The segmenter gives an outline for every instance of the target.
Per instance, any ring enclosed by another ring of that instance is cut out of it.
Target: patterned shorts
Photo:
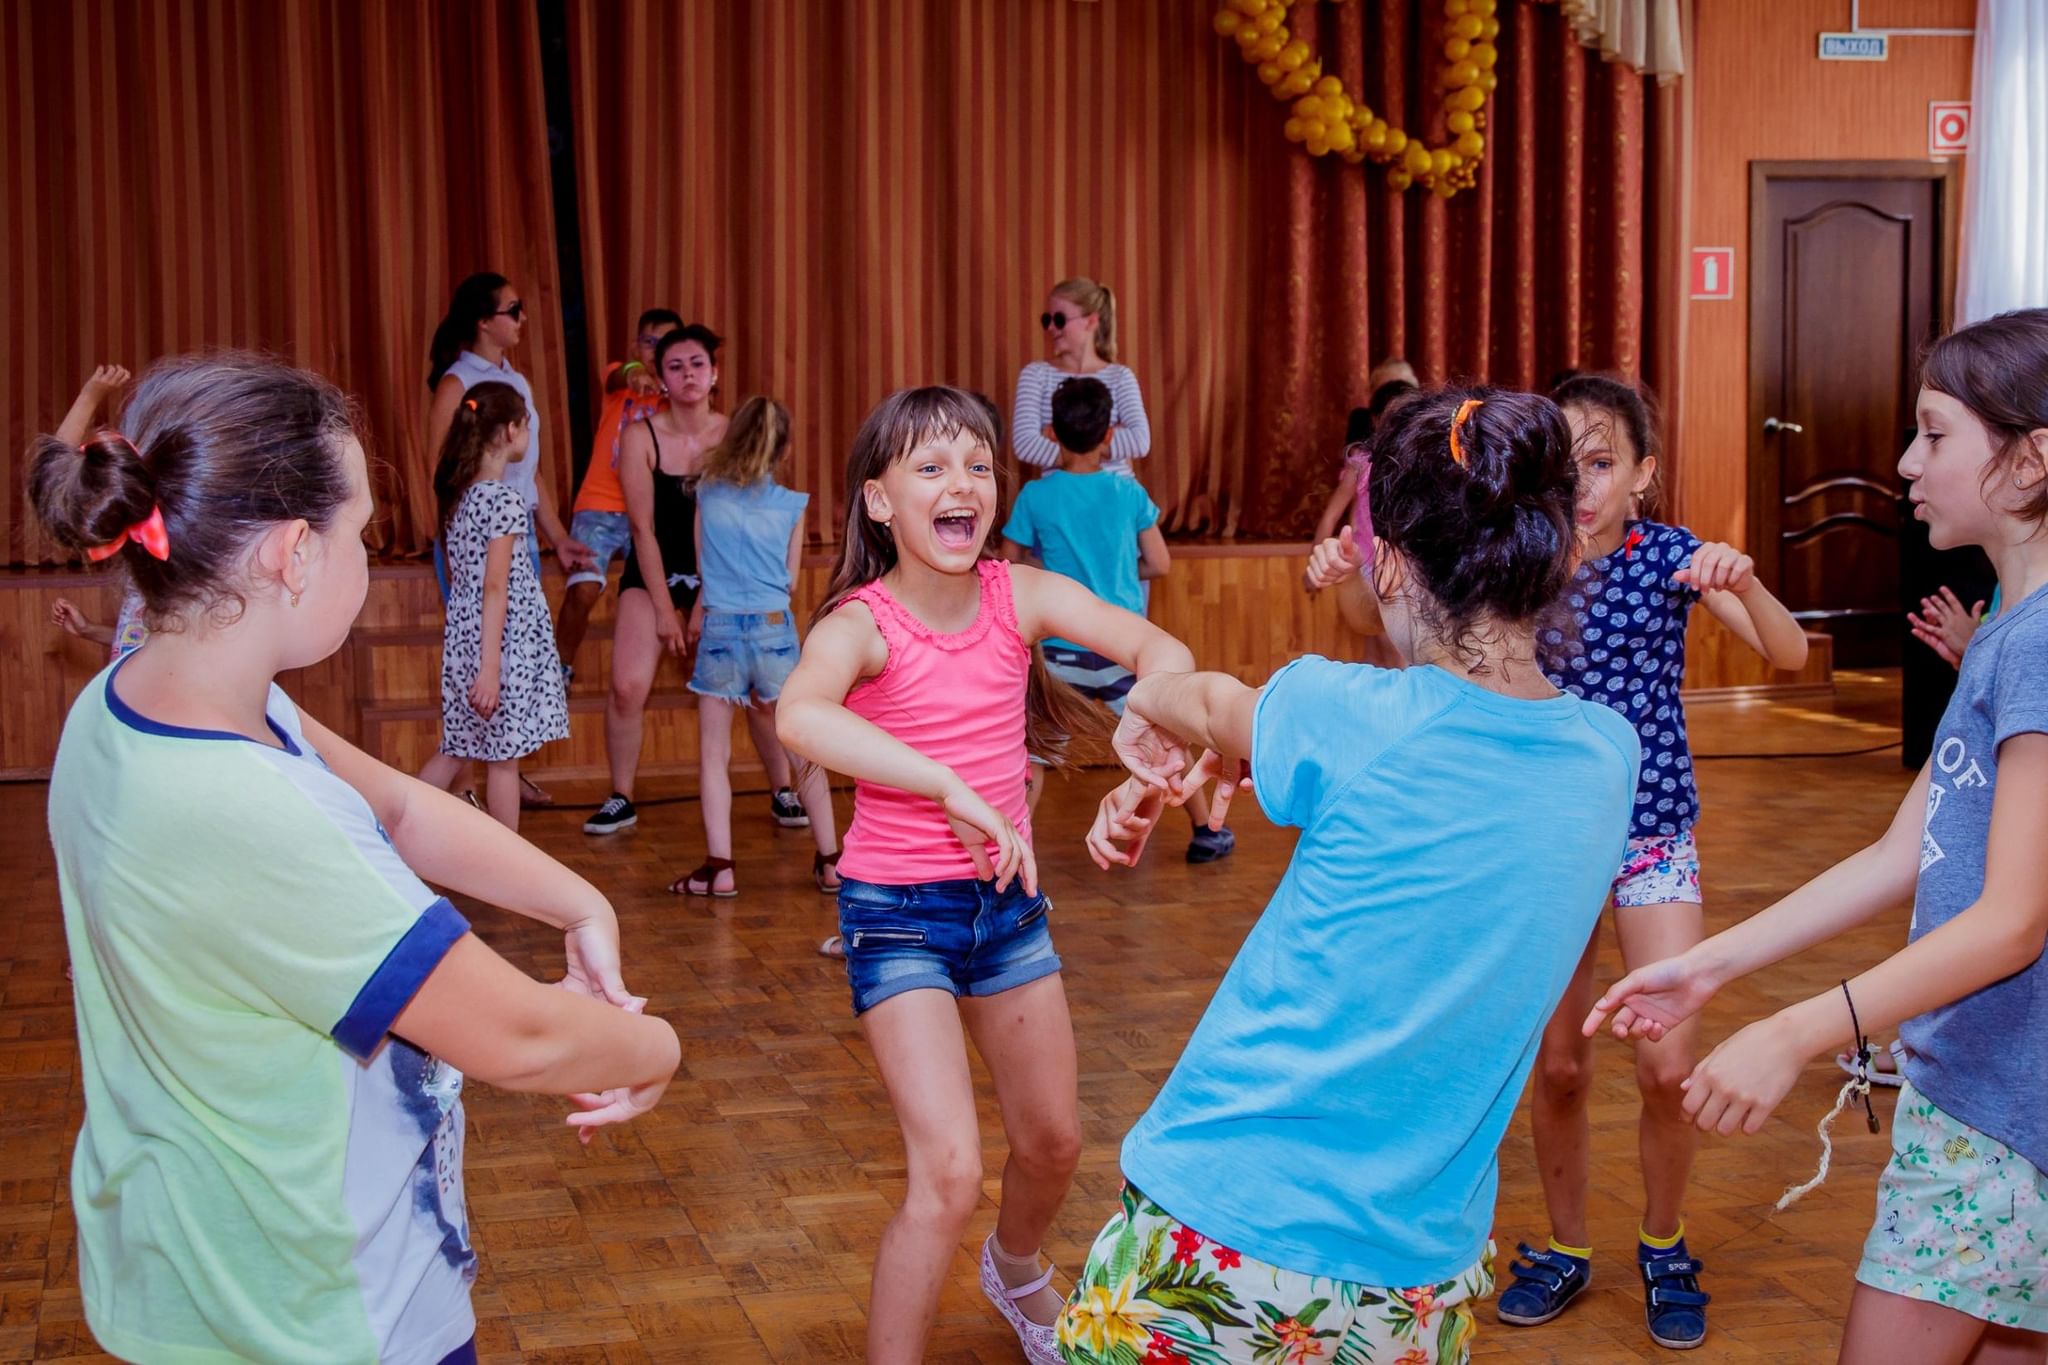
[[[1612,885],[1613,903],[1620,908],[1673,903],[1701,904],[1699,860],[1694,836],[1690,830],[1674,834],[1628,839],[1622,866]]]
[[[1307,1362],[1369,1362],[1373,1365],[1463,1365],[1476,1327],[1472,1305],[1492,1293],[1492,1245],[1484,1257],[1458,1277],[1430,1286],[1390,1290],[1283,1270],[1206,1239],[1127,1184],[1120,1209],[1098,1236],[1056,1327],[1061,1356],[1068,1365],[1219,1365],[1236,1362],[1303,1365]]]
[[[1895,1115],[1893,1156],[1879,1180],[1876,1222],[1867,1239],[1856,1279],[1872,1288],[1945,1306],[1989,1323],[2048,1333],[2048,1177],[2006,1146],[1941,1111],[1908,1083],[1902,1087]]]

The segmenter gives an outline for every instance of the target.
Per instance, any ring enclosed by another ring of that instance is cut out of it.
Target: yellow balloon
[[[1336,77],[1332,75],[1324,75],[1317,80],[1313,88],[1314,92],[1319,95],[1334,95],[1342,92],[1342,82]]]
[[[1418,141],[1409,141],[1404,156],[1404,163],[1411,175],[1420,175],[1431,170],[1433,165],[1433,158],[1428,148]]]
[[[1362,135],[1363,146],[1369,151],[1378,152],[1385,151],[1387,144],[1388,131],[1382,123],[1375,121],[1367,126]]]
[[[1433,187],[1433,193],[1438,197],[1446,200],[1454,196],[1457,191],[1457,186],[1445,180],[1439,180]]]
[[[1278,7],[1284,9],[1284,5],[1276,5],[1273,0],[1232,0],[1233,6],[1243,15],[1248,18],[1254,18],[1270,7]]]
[[[1341,95],[1331,96],[1327,95],[1320,97],[1325,121],[1333,126],[1348,122],[1352,107],[1348,99]]]
[[[1319,140],[1326,138],[1328,131],[1327,126],[1321,119],[1311,117],[1300,120],[1304,139]]]
[[[1268,33],[1261,37],[1251,50],[1252,55],[1262,62],[1272,62],[1284,46],[1286,39],[1281,33]]]
[[[1320,98],[1311,95],[1296,99],[1291,107],[1292,114],[1297,117],[1304,118],[1319,116],[1321,105]]]
[[[1498,87],[1498,76],[1491,70],[1481,73],[1477,82],[1477,88],[1484,94],[1492,94]]]
[[[1483,18],[1489,18],[1497,13],[1498,5],[1498,0],[1467,0],[1466,13]]]
[[[1291,73],[1299,69],[1308,58],[1308,46],[1299,40],[1294,40],[1287,43],[1276,56],[1275,60],[1284,70]]]
[[[1483,30],[1483,21],[1477,16],[1467,14],[1452,21],[1449,27],[1451,34],[1470,40],[1479,38]]]
[[[1243,22],[1242,16],[1231,9],[1217,12],[1212,21],[1212,26],[1217,34],[1228,37],[1236,33]]]
[[[1327,154],[1331,148],[1330,143],[1322,138],[1310,138],[1305,144],[1311,155],[1319,157]]]
[[[1396,166],[1389,169],[1386,178],[1388,186],[1395,191],[1404,191],[1412,185],[1413,181],[1412,175],[1404,168],[1400,166]]]
[[[1374,113],[1369,106],[1360,103],[1355,106],[1354,113],[1354,122],[1362,126],[1371,124],[1378,121]]]
[[[1446,60],[1454,63],[1465,58],[1470,51],[1472,44],[1464,38],[1453,37],[1445,42],[1443,46],[1443,54]]]
[[[1470,59],[1478,67],[1483,70],[1494,68],[1498,58],[1498,50],[1493,44],[1482,40],[1472,45],[1470,49]]]
[[[1440,177],[1448,173],[1457,163],[1457,156],[1447,148],[1439,148],[1427,154],[1431,164],[1430,168],[1434,174]]]
[[[1493,41],[1498,37],[1500,30],[1500,24],[1497,18],[1488,17],[1482,21],[1481,38],[1487,41]]]
[[[1264,61],[1258,66],[1257,73],[1260,80],[1269,87],[1277,85],[1284,77],[1285,73],[1274,63],[1270,61]]]
[[[1484,147],[1484,138],[1475,131],[1466,131],[1456,138],[1452,145],[1454,150],[1461,156],[1468,159],[1477,158],[1482,154]]]
[[[1474,114],[1460,110],[1449,113],[1446,122],[1447,129],[1456,136],[1472,131],[1475,125]]]
[[[1354,147],[1341,153],[1342,157],[1348,164],[1355,165],[1361,164],[1365,158],[1365,152],[1361,147]]]
[[[1384,150],[1391,155],[1401,155],[1410,143],[1409,136],[1401,128],[1389,126],[1387,130]]]
[[[1455,19],[1469,12],[1469,0],[1445,0],[1444,11],[1447,18]]]
[[[1467,87],[1453,92],[1446,100],[1446,108],[1474,112],[1478,111],[1484,104],[1484,91],[1474,87]]]
[[[1359,145],[1357,136],[1349,125],[1339,125],[1333,130],[1329,140],[1333,149],[1342,152],[1350,151]]]
[[[1295,96],[1305,94],[1312,82],[1298,69],[1286,74],[1278,89],[1285,95]]]
[[[1297,117],[1290,117],[1283,126],[1283,134],[1289,142],[1301,142],[1306,136],[1304,121]]]
[[[1455,89],[1475,84],[1479,79],[1481,73],[1476,63],[1468,59],[1453,65],[1448,76],[1449,85]]]
[[[1253,24],[1261,34],[1270,34],[1279,29],[1286,23],[1286,13],[1284,9],[1277,7],[1265,9],[1253,20]]]

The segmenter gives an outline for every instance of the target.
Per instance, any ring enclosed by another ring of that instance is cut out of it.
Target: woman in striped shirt
[[[1059,465],[1060,448],[1052,433],[1052,395],[1062,382],[1077,375],[1091,376],[1109,387],[1113,402],[1109,450],[1103,470],[1133,478],[1131,462],[1150,453],[1151,434],[1138,382],[1129,368],[1116,362],[1115,301],[1112,289],[1083,276],[1055,284],[1041,320],[1052,358],[1027,363],[1018,377],[1012,419],[1012,444],[1019,460],[1045,469]]]

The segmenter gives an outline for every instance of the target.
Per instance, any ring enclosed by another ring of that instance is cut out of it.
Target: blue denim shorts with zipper
[[[839,892],[839,921],[855,1015],[861,1014],[890,997],[915,989],[940,989],[957,996],[991,996],[1062,970],[1048,927],[1049,902],[1045,896],[1026,893],[1018,880],[999,893],[992,882],[967,879],[908,885],[882,885],[845,878]]]

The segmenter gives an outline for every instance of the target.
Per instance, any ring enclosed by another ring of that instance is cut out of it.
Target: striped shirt
[[[1111,437],[1109,454],[1103,463],[1104,470],[1131,477],[1131,462],[1150,453],[1151,434],[1138,382],[1129,367],[1116,363],[1082,377],[1063,371],[1044,361],[1032,361],[1019,374],[1013,408],[1011,439],[1016,456],[1025,463],[1047,469],[1059,465],[1060,445],[1041,433],[1052,423],[1052,395],[1065,380],[1078,377],[1096,378],[1108,388],[1113,399],[1112,421],[1117,428]]]

